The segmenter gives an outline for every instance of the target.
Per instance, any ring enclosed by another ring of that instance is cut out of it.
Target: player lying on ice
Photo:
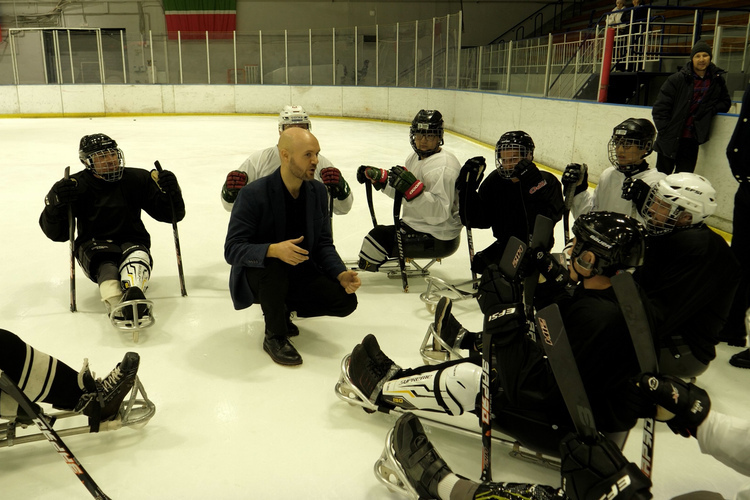
[[[84,367],[78,372],[61,361],[35,349],[9,331],[0,329],[0,371],[12,379],[31,401],[36,402],[48,403],[56,409],[76,412],[87,416],[93,431],[97,431],[100,422],[105,422],[117,418],[122,402],[136,384],[140,358],[136,352],[127,352],[121,362],[104,378],[96,378],[89,368],[88,360],[84,359]],[[14,420],[23,425],[30,424],[34,415],[27,415],[19,407],[17,401],[5,392],[0,392],[0,419]]]
[[[631,338],[609,279],[618,271],[640,265],[644,251],[644,237],[641,224],[627,216],[604,212],[583,214],[574,223],[570,270],[566,271],[544,252],[530,252],[543,255],[539,266],[547,279],[537,287],[537,309],[553,300],[559,306],[598,428],[620,444],[642,413],[624,404],[637,389],[634,381],[640,372]],[[531,450],[559,457],[559,443],[574,428],[554,376],[541,347],[526,334],[527,324],[518,283],[507,280],[495,266],[490,266],[481,281],[478,300],[485,317],[483,329],[493,337],[493,364],[497,373],[491,382],[493,426]],[[468,412],[480,414],[478,405],[482,370],[477,356],[411,369],[402,369],[382,352],[375,337],[369,334],[342,364],[346,371],[341,377],[365,398],[359,403],[367,409],[423,410],[458,415]],[[459,340],[462,348],[481,350],[478,339],[465,335]],[[570,295],[567,277],[578,285]]]

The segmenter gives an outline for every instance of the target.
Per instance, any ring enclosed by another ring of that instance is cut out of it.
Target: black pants
[[[692,173],[695,169],[699,148],[698,141],[692,138],[680,138],[678,144],[675,158],[670,158],[663,154],[659,153],[657,159],[656,168],[658,171],[669,175],[673,173],[684,172]]]
[[[246,268],[246,276],[256,302],[260,304],[265,316],[266,336],[286,336],[288,313],[295,310],[298,317],[312,317],[325,316],[346,317],[357,308],[357,299],[355,294],[347,294],[339,282],[324,275],[309,261],[296,266],[289,265],[278,259],[271,258],[266,261],[266,268]]]
[[[732,251],[740,264],[740,280],[724,329],[720,335],[723,340],[741,340],[746,337],[745,324],[745,314],[750,305],[750,266],[747,260],[750,253],[750,186],[746,184],[741,184],[734,198],[733,223],[733,231],[731,245]]]

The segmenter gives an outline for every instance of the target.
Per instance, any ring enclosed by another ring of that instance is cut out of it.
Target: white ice
[[[275,116],[187,116],[183,117],[133,117],[0,120],[0,212],[3,218],[1,327],[13,331],[29,343],[78,369],[85,356],[99,376],[106,375],[129,349],[141,353],[140,377],[158,412],[145,428],[69,437],[65,440],[103,490],[114,499],[399,499],[378,482],[371,472],[395,418],[384,414],[368,414],[337,399],[333,389],[339,375],[341,359],[368,333],[375,333],[385,352],[404,368],[421,364],[418,347],[432,317],[419,297],[426,283],[413,278],[409,294],[402,293],[400,283],[381,274],[363,274],[358,309],[349,318],[298,319],[301,334],[294,342],[304,359],[302,367],[288,368],[274,364],[261,348],[264,326],[259,306],[235,312],[227,288],[229,268],[222,256],[228,215],[218,197],[226,173],[239,165],[251,151],[272,145],[278,140]],[[183,190],[188,216],[178,225],[188,297],[180,296],[172,228],[143,215],[153,239],[154,268],[147,296],[155,302],[156,326],[142,333],[140,343],[110,327],[96,287],[77,269],[78,313],[69,312],[68,245],[47,240],[37,225],[45,194],[68,166],[78,171],[77,144],[82,135],[99,132],[113,136],[124,150],[128,166],[151,169],[155,160],[176,173]],[[313,131],[321,141],[322,153],[340,168],[357,196],[351,214],[334,217],[333,230],[339,252],[345,260],[355,260],[362,238],[371,226],[363,188],[355,182],[355,170],[362,163],[386,168],[403,162],[410,150],[407,124],[347,119],[313,118]],[[664,424],[657,425],[653,494],[658,500],[695,490],[718,491],[728,499],[749,480],[699,452],[697,441],[674,435]],[[84,499],[90,496],[45,441],[0,449],[0,488],[3,498]],[[715,408],[740,417],[749,415],[748,372],[730,366],[727,359],[739,349],[719,345],[717,358],[698,383],[709,390]],[[480,439],[428,428],[430,437],[455,472],[477,480],[480,473]],[[505,446],[493,447],[494,479],[559,484],[558,473],[508,457]],[[466,240],[456,254],[433,268],[433,274],[453,282],[469,279]],[[462,161],[478,154],[493,159],[491,147],[448,133],[445,146]],[[470,329],[480,329],[482,319],[476,301],[456,302],[453,313]],[[631,431],[625,450],[627,457],[639,464],[641,425]],[[375,201],[379,222],[392,222],[391,200],[376,192]],[[476,250],[492,242],[490,230],[474,230]],[[557,242],[562,241],[562,224],[558,224]],[[538,137],[537,149],[544,148],[544,137]],[[460,421],[473,426],[471,417]]]

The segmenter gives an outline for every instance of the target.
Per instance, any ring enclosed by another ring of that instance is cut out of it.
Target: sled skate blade
[[[476,295],[476,291],[473,287],[478,285],[479,279],[466,281],[453,285],[440,278],[434,276],[424,277],[427,284],[427,290],[420,295],[420,298],[425,304],[428,310],[433,313],[440,299],[445,296],[454,301],[473,299]],[[470,291],[467,288],[472,287]]]
[[[380,457],[374,465],[374,473],[377,479],[391,491],[395,492],[415,500],[419,500],[419,495],[412,485],[410,484],[402,467],[396,459],[393,447],[393,428],[391,428],[386,437],[385,447]]]
[[[136,377],[134,385],[130,392],[130,396],[123,401],[115,418],[111,420],[100,422],[98,432],[114,431],[124,427],[139,429],[146,425],[156,412],[156,408],[153,402],[149,400],[140,380]],[[31,432],[18,435],[17,430],[37,429],[33,423],[20,424],[14,420],[4,423],[0,423],[0,448],[32,442],[41,441],[48,439],[40,432]],[[80,413],[69,411],[54,411],[48,414],[44,413],[45,419],[53,428],[56,422],[73,417],[85,417]],[[62,437],[91,433],[92,429],[91,425],[81,425],[62,429],[55,429],[58,435]]]
[[[340,399],[350,404],[363,407],[366,412],[372,413],[378,410],[378,406],[371,403],[366,395],[352,382],[348,372],[348,368],[351,355],[347,354],[342,360],[341,367],[341,371],[339,379],[335,386],[335,393]]]
[[[435,365],[446,361],[464,358],[458,350],[447,344],[438,336],[433,322],[429,325],[420,347],[420,354],[425,365]]]
[[[119,330],[132,332],[133,342],[138,343],[140,330],[151,327],[156,322],[153,313],[153,302],[146,299],[136,299],[118,303],[109,314],[112,325]],[[146,313],[139,315],[138,312],[139,306],[146,306]]]

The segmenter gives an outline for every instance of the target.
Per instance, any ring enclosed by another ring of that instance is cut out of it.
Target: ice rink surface
[[[338,399],[334,393],[342,359],[368,333],[375,333],[386,353],[404,368],[421,365],[418,347],[433,317],[418,297],[426,286],[422,279],[412,279],[410,293],[403,294],[400,282],[379,274],[363,273],[357,311],[347,318],[298,319],[301,335],[293,341],[305,361],[301,367],[289,368],[274,364],[261,348],[264,326],[259,306],[235,312],[227,288],[229,270],[222,253],[229,215],[220,204],[220,190],[227,172],[238,167],[251,151],[274,145],[278,139],[276,116],[187,116],[0,120],[2,244],[2,328],[15,332],[35,347],[79,369],[85,356],[98,376],[105,376],[129,349],[141,353],[140,377],[158,412],[145,428],[71,437],[64,439],[103,490],[113,499],[401,499],[377,481],[372,471],[395,417],[383,414],[369,414]],[[37,226],[45,195],[69,164],[73,173],[82,168],[76,153],[81,135],[100,132],[112,136],[124,150],[127,166],[152,169],[155,160],[176,174],[183,191],[188,216],[178,225],[188,297],[180,295],[172,227],[143,216],[152,237],[153,272],[147,296],[155,302],[156,325],[142,333],[139,344],[110,325],[96,287],[77,269],[78,313],[69,312],[69,245],[48,240]],[[386,168],[403,163],[410,151],[407,124],[347,119],[313,118],[313,130],[324,154],[342,171],[356,197],[350,214],[333,218],[334,239],[343,260],[355,260],[363,236],[371,227],[364,190],[354,177],[361,163]],[[696,441],[674,435],[664,424],[657,424],[653,496],[661,500],[695,490],[716,491],[729,498],[750,480],[700,452]],[[4,499],[83,499],[91,497],[45,441],[0,449],[0,490]],[[715,361],[698,382],[711,393],[714,408],[736,416],[750,416],[750,400],[747,389],[750,372],[731,367],[727,359],[739,349],[721,344]],[[480,477],[480,439],[428,428],[430,437],[454,471],[473,479]],[[494,479],[559,485],[559,473],[509,457],[505,446],[493,447]],[[457,254],[432,267],[432,274],[454,283],[470,278],[465,237]],[[448,133],[444,145],[461,161],[483,154],[492,168],[494,153],[488,146]],[[475,301],[455,302],[454,313],[468,329],[480,330],[483,318]],[[640,463],[641,433],[640,423],[631,433],[624,451],[630,460]],[[375,205],[380,222],[392,224],[392,201],[375,192]],[[492,242],[490,230],[473,230],[476,251]],[[465,426],[477,425],[475,417],[457,418]],[[562,224],[557,224],[557,248],[562,247]],[[593,139],[605,146],[609,131]],[[535,138],[538,150],[544,149],[544,138]]]

